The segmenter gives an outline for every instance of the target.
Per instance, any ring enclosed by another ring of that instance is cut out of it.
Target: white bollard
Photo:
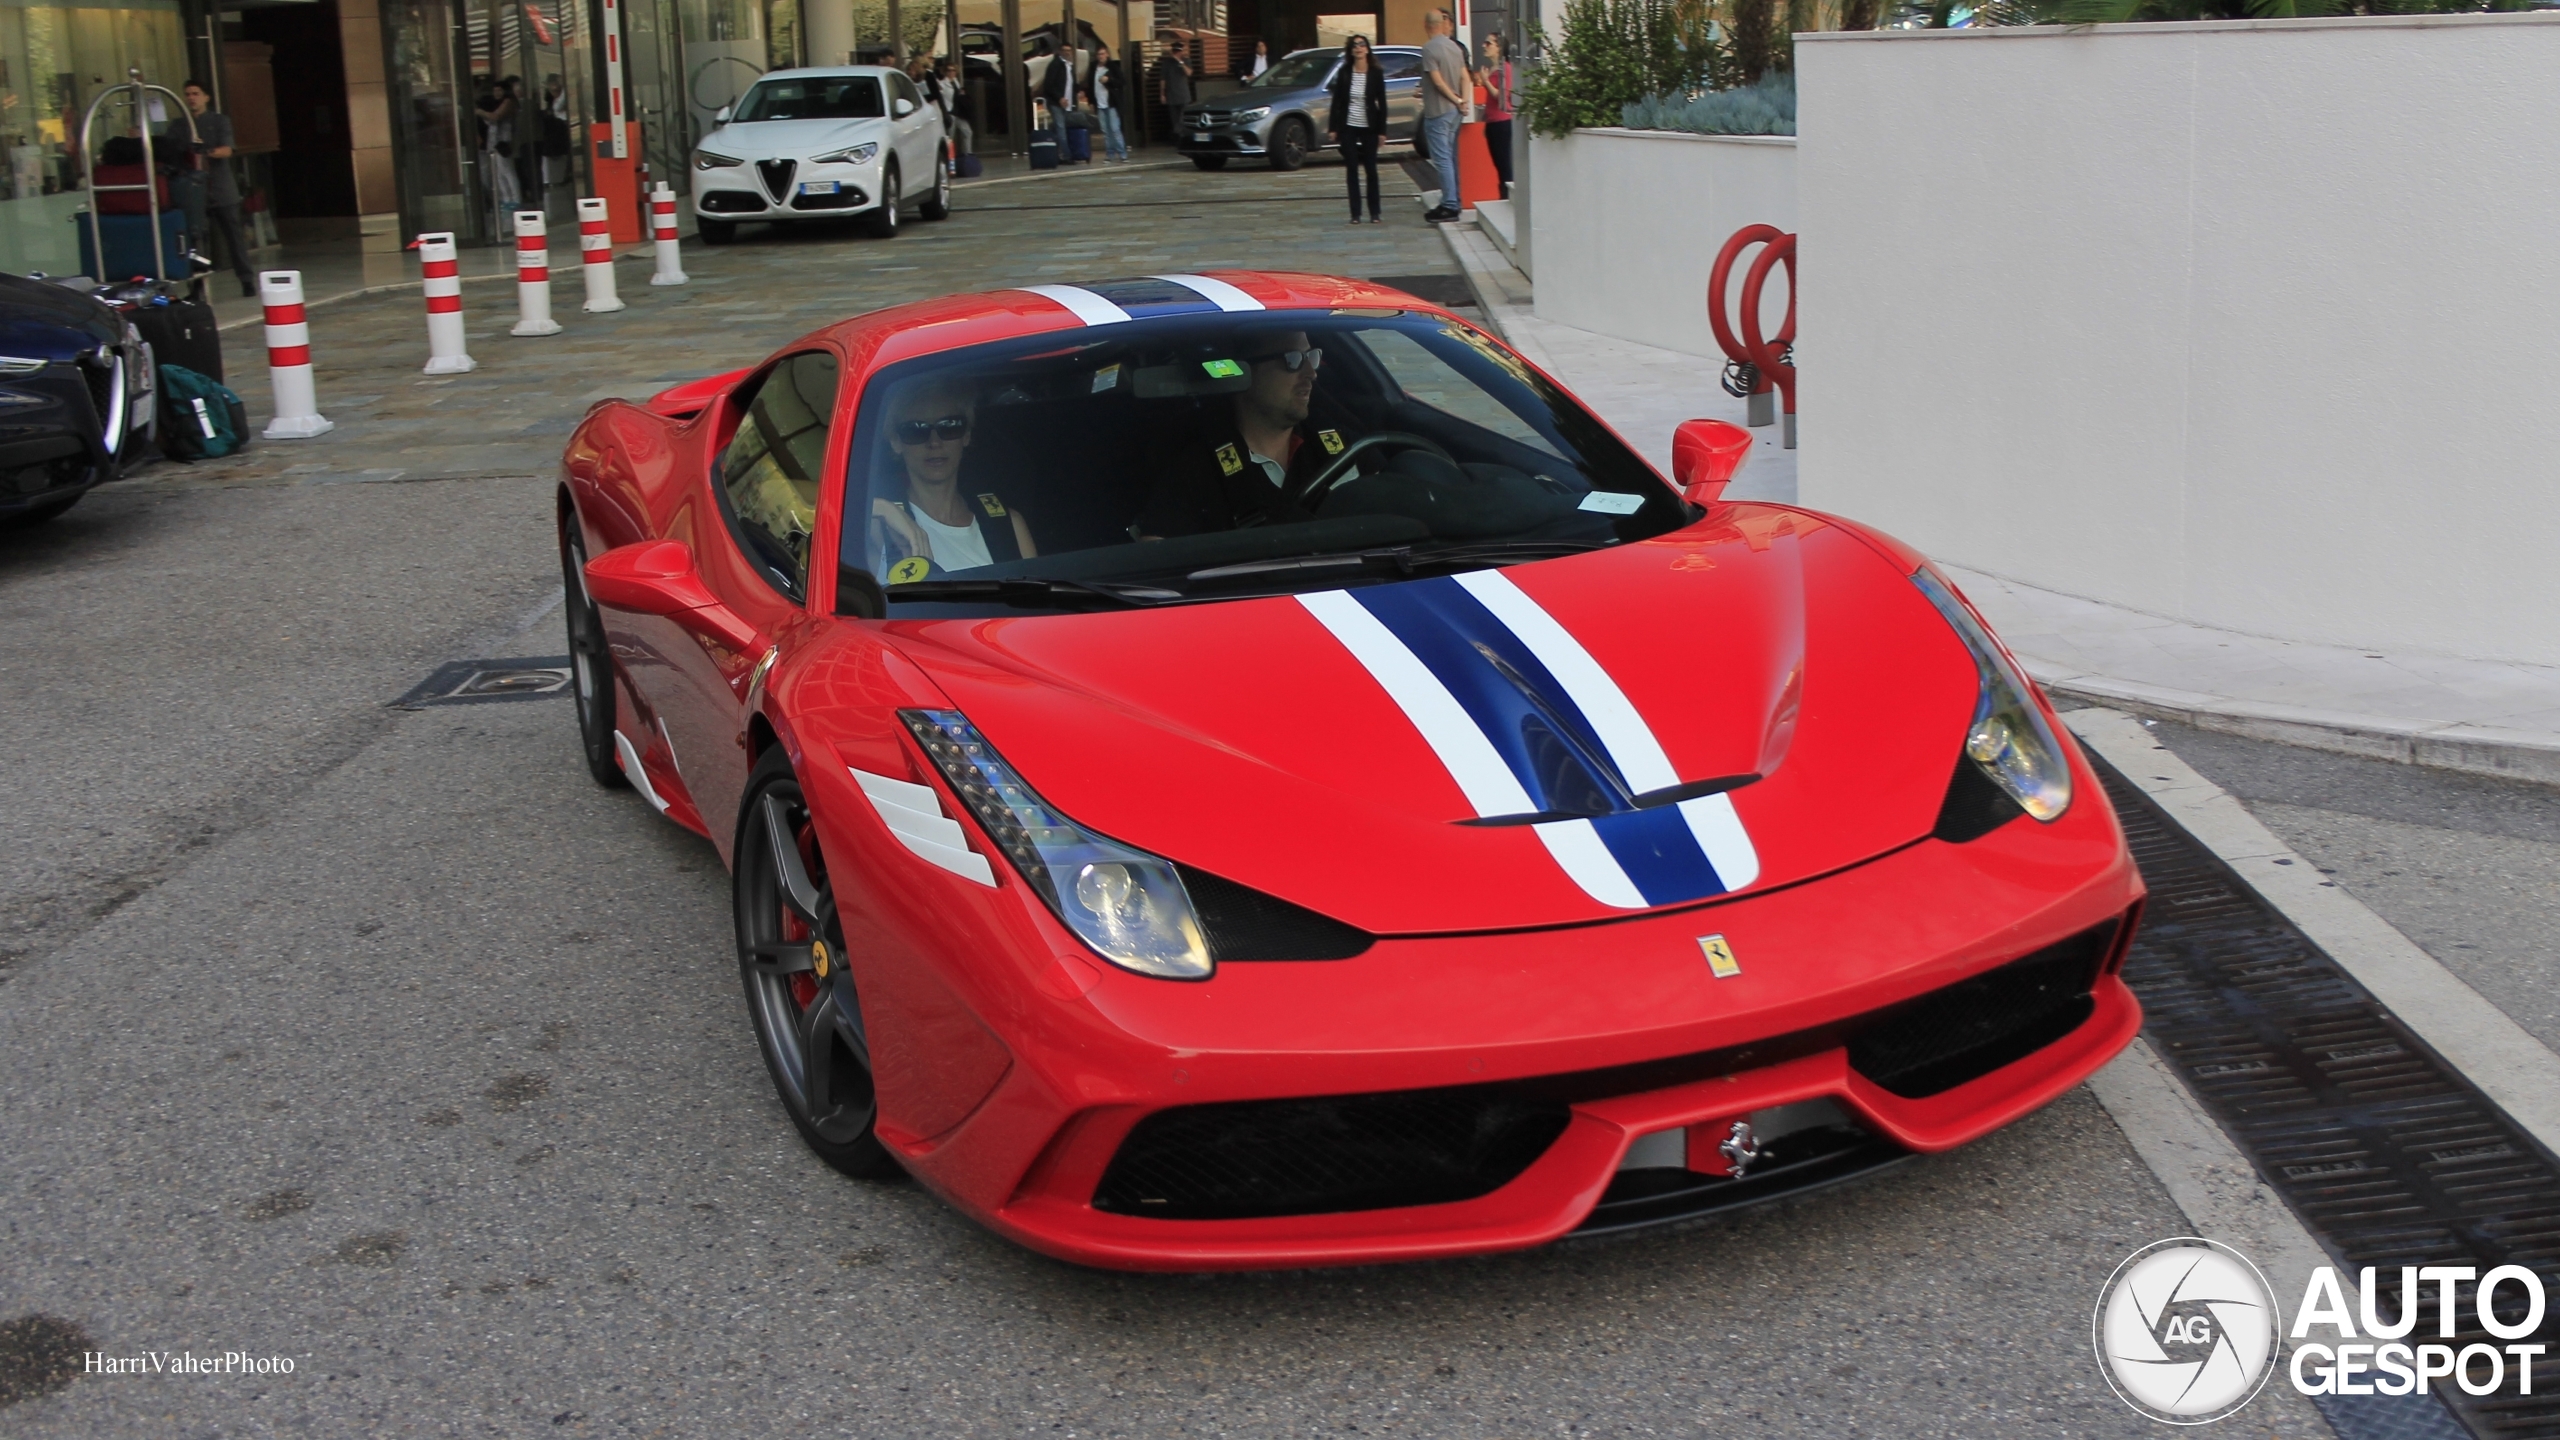
[[[660,182],[650,197],[650,204],[657,269],[650,282],[654,286],[686,285],[689,279],[681,265],[677,227],[677,199],[670,185]]]
[[[520,320],[509,332],[517,336],[542,336],[560,333],[563,327],[552,318],[546,223],[542,211],[518,211],[514,213],[517,253]]]
[[[275,414],[262,433],[268,439],[315,437],[334,429],[333,423],[317,412],[315,383],[310,359],[309,334],[300,272],[288,270],[261,272],[259,280]]]
[[[587,298],[581,309],[591,313],[618,311],[627,307],[617,298],[607,200],[600,198],[582,198],[576,201],[579,217],[582,258]]]
[[[476,368],[476,362],[466,353],[458,264],[454,235],[450,231],[421,234],[415,242],[421,256],[430,356],[423,373],[434,376],[466,373]]]

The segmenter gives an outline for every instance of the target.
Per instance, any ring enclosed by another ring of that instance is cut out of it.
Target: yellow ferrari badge
[[[990,518],[1005,518],[1008,512],[999,497],[992,493],[981,493],[976,497],[981,507]]]
[[[1731,946],[1721,933],[1697,938],[1713,976],[1718,979],[1733,978],[1740,974],[1739,963]]]
[[[897,561],[888,569],[888,582],[894,584],[911,583],[925,579],[931,572],[931,562],[924,556],[910,556]]]
[[[1215,453],[1224,474],[1232,477],[1242,470],[1244,463],[1235,445],[1231,443],[1221,445]]]
[[[823,979],[829,975],[830,960],[828,951],[823,941],[813,941],[811,951],[813,971],[818,978]]]
[[[1345,448],[1344,443],[1338,432],[1332,429],[1320,429],[1316,435],[1328,455],[1340,455]]]

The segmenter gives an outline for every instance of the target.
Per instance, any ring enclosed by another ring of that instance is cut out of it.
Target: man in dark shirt
[[[242,200],[233,169],[236,139],[230,118],[210,108],[210,93],[202,82],[190,79],[182,88],[182,98],[193,120],[193,147],[199,167],[189,178],[185,200],[196,245],[210,250],[210,235],[219,235],[244,297],[257,294],[243,237]],[[172,122],[163,135],[184,146],[189,139],[185,122]]]
[[[1229,408],[1176,442],[1160,460],[1157,484],[1133,531],[1142,538],[1160,538],[1314,519],[1310,510],[1284,500],[1290,486],[1316,474],[1346,447],[1338,430],[1314,427],[1309,418],[1322,351],[1311,346],[1305,332],[1292,330],[1258,336],[1243,355],[1206,364],[1241,364],[1249,370],[1249,386],[1233,395]]]
[[[1178,122],[1181,110],[1192,103],[1190,70],[1184,59],[1184,42],[1180,36],[1173,36],[1166,41],[1164,53],[1156,68],[1161,81],[1164,100],[1170,116]]]

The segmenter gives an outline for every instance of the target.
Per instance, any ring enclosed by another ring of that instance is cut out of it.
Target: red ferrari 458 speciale
[[[1228,271],[993,291],[889,308],[816,331],[756,367],[590,411],[567,447],[558,514],[587,765],[713,843],[729,862],[747,1007],[784,1108],[816,1153],[853,1176],[904,1172],[1012,1240],[1085,1265],[1164,1270],[1327,1265],[1482,1252],[1673,1221],[1818,1187],[1970,1141],[2055,1099],[2126,1045],[2141,1017],[2118,972],[2144,890],[2110,807],[2068,732],[1959,593],[1909,548],[1840,517],[1721,496],[1748,435],[1707,420],[1681,427],[1672,485],[1550,378],[1474,326],[1399,291],[1352,279]]]

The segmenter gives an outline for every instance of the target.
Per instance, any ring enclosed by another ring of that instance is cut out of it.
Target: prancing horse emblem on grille
[[[1741,1179],[1750,1165],[1763,1153],[1748,1120],[1732,1121],[1727,1137],[1718,1146],[1718,1152],[1728,1161],[1730,1177]]]

